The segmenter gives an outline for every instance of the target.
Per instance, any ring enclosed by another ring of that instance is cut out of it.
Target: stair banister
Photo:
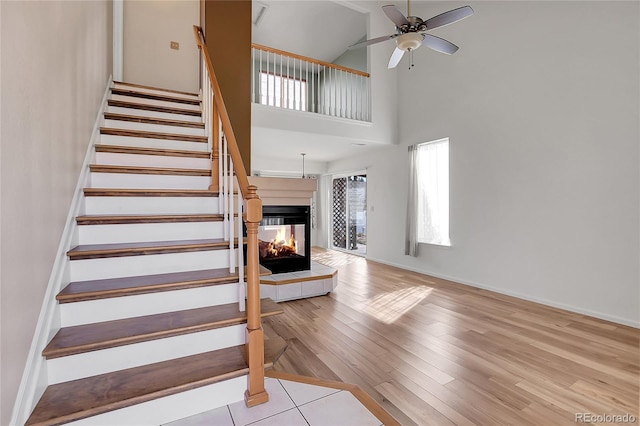
[[[245,354],[249,370],[247,388],[245,392],[245,402],[248,407],[267,402],[269,398],[264,385],[264,333],[261,325],[258,248],[258,227],[262,217],[262,202],[257,194],[257,188],[249,183],[247,173],[241,156],[230,120],[205,42],[204,36],[200,27],[194,25],[194,35],[204,63],[203,82],[203,87],[210,84],[213,99],[211,107],[212,115],[212,123],[214,135],[213,141],[214,145],[220,139],[228,152],[219,158],[216,165],[215,153],[220,151],[213,148],[212,157],[212,166],[218,167],[212,170],[212,176],[220,169],[220,160],[224,166],[229,159],[234,164],[235,174],[238,184],[238,196],[242,197],[244,201],[242,216],[247,228],[247,271],[246,275],[247,291],[247,299],[246,303],[247,319]],[[242,235],[238,233],[238,251],[242,252]],[[231,194],[227,208],[233,201],[233,184],[229,189]],[[229,228],[233,240],[233,216]],[[225,181],[227,176],[223,175],[220,180]],[[221,125],[216,131],[217,122]],[[243,264],[238,263],[239,270]],[[242,212],[238,211],[239,218]],[[220,138],[215,135],[217,131]]]

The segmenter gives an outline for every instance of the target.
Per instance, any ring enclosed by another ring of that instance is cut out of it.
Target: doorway
[[[332,248],[354,254],[366,255],[367,231],[367,179],[366,172],[360,172],[346,175],[336,175],[332,177],[332,204],[330,242]]]

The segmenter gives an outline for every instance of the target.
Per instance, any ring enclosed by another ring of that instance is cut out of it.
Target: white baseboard
[[[59,328],[60,318],[58,314],[58,306],[55,296],[64,282],[67,259],[66,253],[71,247],[75,233],[76,227],[75,217],[79,214],[82,207],[83,193],[89,174],[89,165],[94,154],[93,146],[100,140],[100,128],[113,80],[110,76],[96,117],[84,160],[71,203],[60,242],[54,262],[36,327],[14,406],[10,424],[24,424],[47,386],[47,372],[46,365],[41,353],[54,332]]]
[[[577,306],[569,305],[546,299],[535,297],[517,292],[510,291],[471,281],[435,273],[384,260],[371,257],[366,257],[369,260],[426,275],[466,285],[491,291],[497,293],[533,302],[560,309],[601,319],[636,328],[640,328],[640,321],[634,321],[634,320],[587,309]]]

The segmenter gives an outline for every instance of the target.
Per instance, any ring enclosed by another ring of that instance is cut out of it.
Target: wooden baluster
[[[269,396],[264,387],[264,334],[261,323],[260,304],[259,262],[258,255],[258,227],[262,217],[262,202],[256,193],[257,187],[249,184],[247,196],[245,198],[245,212],[243,216],[247,227],[247,321],[245,354],[249,368],[248,381],[248,388],[245,393],[245,402],[248,408],[269,401]]]
[[[219,151],[220,129],[220,120],[218,108],[215,101],[212,101],[210,106],[212,113],[212,130],[213,134],[212,141],[212,169],[211,184],[209,187],[210,191],[219,191],[219,170],[220,164]]]

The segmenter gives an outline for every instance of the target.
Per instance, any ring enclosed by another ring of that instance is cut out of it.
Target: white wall
[[[639,3],[633,2],[471,2],[475,16],[433,32],[462,47],[453,57],[422,49],[415,53],[415,69],[408,71],[402,62],[397,71],[388,71],[398,79],[400,144],[329,164],[329,173],[367,168],[369,188],[368,257],[407,268],[621,322],[640,326],[640,288],[639,63]],[[419,258],[403,256],[408,157],[407,145],[450,137],[451,247],[421,245]],[[425,19],[464,3],[415,3],[411,11]],[[410,98],[422,100],[416,103],[402,100]]]
[[[56,252],[96,115],[111,69],[111,27],[112,5],[110,1],[73,2],[63,1],[43,1],[13,2],[1,1],[0,5],[1,63],[0,137],[2,154],[0,172],[1,190],[0,233],[2,243],[0,257],[2,268],[0,272],[1,364],[1,411],[0,424],[8,424]]]
[[[196,45],[192,27],[200,23],[199,0],[164,0],[160,1],[124,0],[124,41],[123,78],[127,82],[198,93],[199,87],[199,67],[198,50]],[[170,41],[179,42],[179,50],[170,49]]]

